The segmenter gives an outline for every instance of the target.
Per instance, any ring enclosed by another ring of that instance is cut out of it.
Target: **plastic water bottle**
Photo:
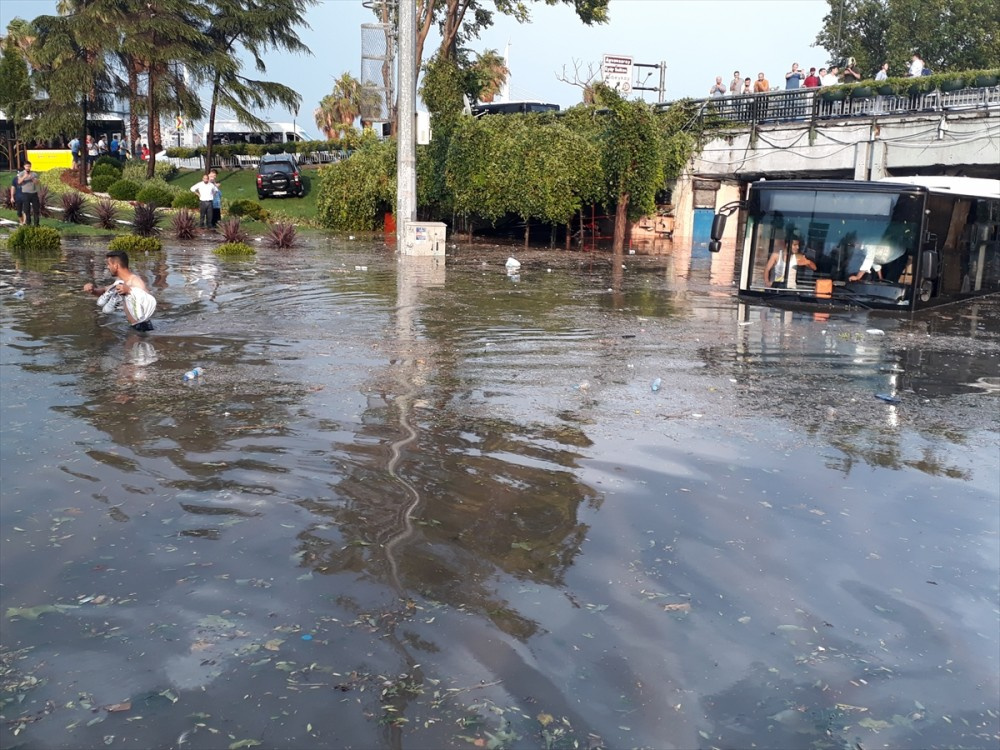
[[[189,381],[193,380],[197,378],[203,373],[203,369],[200,367],[196,367],[184,373],[183,378],[184,381]]]
[[[657,392],[660,388],[662,382],[661,378],[657,377],[652,381],[651,386],[651,392]]]
[[[24,291],[23,289],[19,289],[14,292],[13,295],[15,298],[20,299],[24,298]]]

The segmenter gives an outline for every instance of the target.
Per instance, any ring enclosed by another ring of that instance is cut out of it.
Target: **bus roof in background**
[[[879,183],[891,183],[911,186],[922,187],[933,193],[941,193],[987,199],[1000,199],[1000,180],[991,179],[948,176],[912,176],[908,177],[889,177],[880,179]]]
[[[213,133],[219,134],[228,133],[258,133],[281,132],[292,132],[298,134],[302,139],[306,139],[306,135],[303,129],[295,123],[289,122],[266,122],[264,128],[256,128],[235,120],[215,120]],[[206,122],[203,129],[204,134],[208,132],[208,123]]]
[[[537,101],[519,101],[517,102],[500,102],[480,104],[471,107],[471,114],[477,117],[488,114],[503,114],[532,113],[553,111],[558,112],[560,108],[557,104],[546,103]]]

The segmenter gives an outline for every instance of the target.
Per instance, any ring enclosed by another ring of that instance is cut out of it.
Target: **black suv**
[[[279,195],[288,195],[300,197],[304,194],[304,187],[301,181],[299,169],[293,157],[287,154],[266,154],[261,157],[256,176],[258,199]]]

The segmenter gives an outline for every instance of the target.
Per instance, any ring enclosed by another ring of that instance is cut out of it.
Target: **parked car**
[[[266,154],[261,157],[256,176],[258,199],[280,195],[301,197],[304,193],[304,187],[301,181],[300,172],[297,164],[292,156],[288,154]]]

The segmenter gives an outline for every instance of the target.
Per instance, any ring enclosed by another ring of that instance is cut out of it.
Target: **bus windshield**
[[[919,243],[924,196],[915,192],[861,191],[771,188],[760,184],[751,192],[747,230],[749,285],[750,289],[800,289],[814,287],[816,278],[830,279],[834,285],[869,279],[903,285],[907,284]]]

